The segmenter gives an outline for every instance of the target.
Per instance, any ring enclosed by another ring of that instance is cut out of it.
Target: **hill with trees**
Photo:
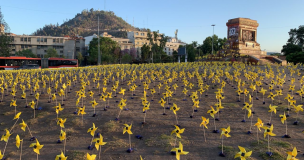
[[[139,30],[139,28],[135,28],[129,24],[120,17],[116,16],[113,11],[100,11],[92,9],[88,10],[84,10],[80,13],[77,14],[74,18],[64,21],[62,25],[56,24],[52,24],[46,25],[33,33],[33,35],[40,36],[56,36],[73,35],[88,36],[98,32],[98,18],[99,16],[99,23],[100,33],[106,31],[110,34],[116,37],[122,37],[126,38],[128,33],[124,30]]]

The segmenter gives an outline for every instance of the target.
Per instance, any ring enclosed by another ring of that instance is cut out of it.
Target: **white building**
[[[180,45],[184,45],[182,46],[186,45],[186,43],[182,42],[179,40],[175,38],[171,37],[169,37],[169,38],[164,49],[164,53],[165,51],[167,55],[172,56],[174,51],[177,51]]]

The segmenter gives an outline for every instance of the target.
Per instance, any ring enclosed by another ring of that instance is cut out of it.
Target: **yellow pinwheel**
[[[36,143],[31,143],[30,147],[33,147],[33,151],[37,154],[39,155],[40,153],[40,149],[42,149],[44,145],[41,145],[38,140],[39,139],[36,139]]]
[[[86,114],[85,110],[85,106],[81,107],[78,107],[78,114],[77,112],[78,115],[81,114],[83,115]]]
[[[16,140],[16,147],[19,149],[20,146],[22,141],[24,140],[21,140],[18,134],[17,133]]]
[[[66,139],[66,131],[65,133],[62,129],[59,137],[60,141],[62,141]]]
[[[18,119],[19,119],[22,112],[20,112],[15,115],[13,120]]]
[[[240,149],[240,152],[237,153],[234,158],[240,158],[242,160],[246,160],[246,158],[249,158],[251,156],[252,152],[253,151],[246,152],[245,148],[244,148],[240,146],[237,147]]]
[[[227,137],[232,137],[229,135],[230,131],[230,126],[228,126],[226,130],[226,128],[221,128],[222,131],[220,137],[221,139],[223,135]]]
[[[126,131],[128,134],[134,134],[131,132],[132,124],[131,125],[125,124],[124,125],[125,127],[123,129],[123,133],[124,135]]]
[[[104,145],[108,142],[104,142],[103,140],[103,136],[100,134],[99,133],[99,138],[96,138],[92,141],[95,142],[95,147],[98,151],[100,147],[100,146]]]
[[[60,155],[56,155],[56,156],[55,160],[67,160],[68,157],[64,155],[62,151],[61,150],[61,154]]]
[[[24,129],[28,126],[27,125],[22,118],[22,123],[19,124],[19,125],[24,132],[26,130]]]
[[[170,111],[171,109],[176,116],[176,112],[180,110],[180,107],[177,107],[177,106],[174,102],[172,107],[170,107]]]
[[[265,126],[261,127],[265,130],[264,133],[264,137],[265,139],[267,135],[271,136],[275,136],[277,135],[273,133],[273,125],[272,125],[269,127]]]
[[[179,142],[179,148],[174,148],[170,151],[173,152],[175,152],[176,156],[176,159],[179,160],[180,160],[180,155],[185,155],[189,153],[189,152],[183,150],[183,146],[181,142]]]
[[[96,159],[96,155],[95,154],[89,155],[91,154],[87,153],[86,158],[86,160],[95,160]]]
[[[180,126],[174,125],[176,129],[174,129],[171,133],[171,135],[175,133],[176,135],[176,137],[181,138],[181,137],[180,133],[181,134],[184,132],[185,128],[181,129],[178,127]]]
[[[9,130],[5,129],[5,133],[3,136],[2,134],[1,141],[5,141],[7,143],[9,139],[9,138],[11,135]]]
[[[96,131],[98,127],[95,127],[95,124],[93,122],[93,127],[92,127],[88,129],[87,133],[90,133],[92,137],[93,136],[94,138],[95,132]]]
[[[57,104],[59,105],[52,108],[55,108],[56,114],[58,115],[60,111],[61,111],[65,108],[62,108],[60,103]]]
[[[58,118],[57,125],[60,125],[61,128],[65,128],[64,125],[65,121],[66,123],[67,118],[63,119],[62,118]]]
[[[287,152],[288,156],[287,155],[287,160],[300,160],[296,158],[298,150],[297,152],[297,150],[295,146],[292,152]]]
[[[215,110],[214,109],[211,105],[210,107],[212,108],[206,112],[209,114],[210,114],[210,116],[214,118],[214,115],[219,111]]]

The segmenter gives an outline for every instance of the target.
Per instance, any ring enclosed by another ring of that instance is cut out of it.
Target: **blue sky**
[[[196,40],[200,45],[206,37],[212,35],[212,29],[211,24],[215,24],[215,34],[222,38],[227,36],[227,30],[226,23],[229,19],[241,17],[257,20],[259,24],[257,35],[257,41],[261,44],[261,49],[270,52],[279,52],[288,39],[288,31],[292,28],[298,28],[299,25],[304,25],[304,11],[303,13],[304,0],[257,0],[253,1],[245,0],[168,0],[105,0],[88,0],[83,1],[75,0],[54,0],[50,1],[32,0],[2,0],[1,5],[1,10],[5,20],[9,24],[12,33],[19,34],[31,34],[37,29],[42,27],[46,24],[62,24],[64,20],[71,19],[78,13],[85,9],[93,8],[103,10],[112,11],[118,16],[128,21],[128,23],[133,24],[133,17],[135,26],[140,28],[147,27],[153,30],[158,30],[168,36],[174,36],[174,30],[179,29],[178,38],[188,43]]]

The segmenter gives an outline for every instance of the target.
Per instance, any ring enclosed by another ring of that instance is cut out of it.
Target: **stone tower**
[[[258,44],[257,41],[257,28],[259,25],[256,20],[252,20],[248,18],[234,18],[236,19],[231,19],[226,23],[227,29],[227,36],[228,38],[227,45],[231,48],[235,49],[239,53],[245,55],[249,55],[254,56],[257,58],[261,58],[261,55],[266,55],[266,52],[262,51],[261,51],[259,42]]]

